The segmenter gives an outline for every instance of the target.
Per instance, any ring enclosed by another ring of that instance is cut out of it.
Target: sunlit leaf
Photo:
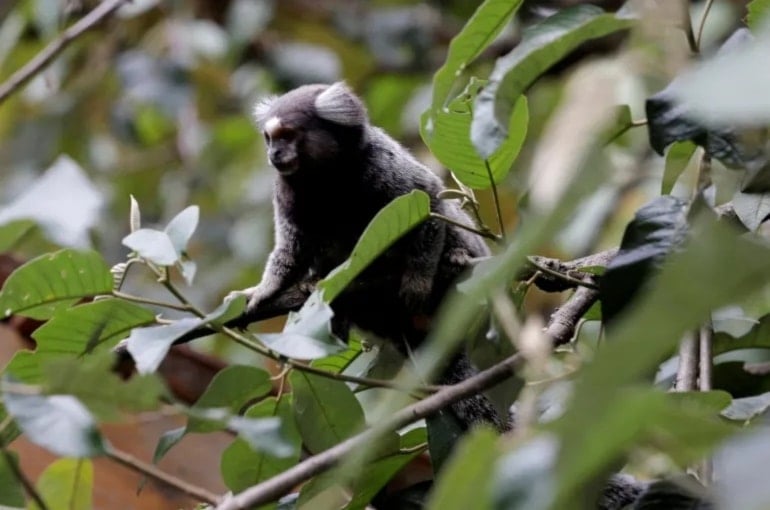
[[[697,146],[693,143],[688,141],[674,143],[669,149],[666,155],[666,159],[664,173],[661,185],[661,194],[670,194],[679,177],[686,168],[692,157]]]
[[[189,206],[174,217],[165,228],[165,232],[168,236],[177,253],[181,254],[187,251],[187,245],[195,230],[198,224],[199,216],[199,210],[198,206]]]
[[[195,318],[183,318],[171,324],[151,327],[133,329],[126,341],[127,349],[136,363],[138,373],[150,373],[155,372],[175,341],[187,333],[202,325],[201,319]]]
[[[122,240],[123,244],[128,247],[142,257],[152,262],[161,266],[170,266],[177,262],[180,258],[180,254],[176,249],[173,242],[167,233],[147,228],[143,228],[131,233]]]

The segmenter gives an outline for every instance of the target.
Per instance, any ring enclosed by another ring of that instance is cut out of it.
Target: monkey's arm
[[[404,269],[401,279],[401,297],[405,302],[408,308],[413,309],[419,308],[431,294],[438,269],[442,251],[445,245],[446,227],[443,223],[435,219],[429,219],[408,235],[408,243],[406,248]]]

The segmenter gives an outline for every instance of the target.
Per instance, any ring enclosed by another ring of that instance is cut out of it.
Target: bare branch
[[[566,303],[553,313],[545,330],[546,334],[551,337],[555,346],[567,343],[571,340],[575,332],[576,327],[581,318],[599,298],[599,291],[583,287],[579,287]]]
[[[617,249],[612,249],[565,262],[557,259],[539,256],[529,257],[528,262],[517,275],[517,280],[524,281],[534,278],[535,285],[541,290],[548,292],[560,292],[578,286],[575,280],[579,280],[586,275],[581,275],[582,269],[597,266],[606,267],[617,253]],[[542,269],[547,269],[547,272]]]
[[[216,510],[235,510],[256,507],[275,500],[288,492],[296,485],[314,476],[331,468],[340,462],[343,457],[375,440],[385,431],[394,431],[434,413],[454,402],[461,400],[489,388],[513,375],[522,358],[518,354],[512,356],[460,383],[446,387],[437,393],[398,411],[378,426],[367,430],[342,442],[323,452],[309,458],[286,471],[238,494],[225,498]]]
[[[0,104],[4,101],[14,92],[40,72],[69,45],[83,34],[96,26],[129,0],[106,0],[66,30],[58,37],[51,42],[26,64],[5,81],[0,87]]]

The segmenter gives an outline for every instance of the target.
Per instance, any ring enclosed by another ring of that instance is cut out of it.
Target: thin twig
[[[181,311],[190,312],[192,311],[190,307],[184,304],[180,305],[176,304],[144,297],[131,295],[117,290],[113,290],[112,294],[114,297],[129,301],[155,306]]]
[[[711,8],[715,0],[707,0],[699,25],[697,35],[695,42],[696,47],[699,51],[701,47],[702,36],[707,18]]]
[[[463,229],[476,234],[483,237],[499,242],[500,238],[496,235],[488,231],[479,229],[469,225],[464,224],[446,216],[436,213],[431,212],[429,217],[435,218]]]
[[[125,452],[118,450],[113,447],[108,447],[106,453],[107,457],[130,469],[162,483],[202,502],[212,505],[218,504],[223,499],[216,494],[180,479],[174,476],[162,471],[155,466],[151,464],[144,462]]]
[[[580,320],[583,316],[599,298],[599,291],[583,287],[578,287],[570,299],[551,315],[544,333],[552,339],[554,346],[562,345],[569,342],[574,335],[577,326]]]
[[[256,507],[278,499],[298,484],[337,465],[344,457],[374,441],[384,432],[394,431],[434,413],[457,401],[479,393],[512,376],[521,360],[519,355],[514,355],[458,384],[445,387],[439,392],[394,413],[379,424],[328,449],[303,461],[291,468],[276,476],[249,488],[238,494],[224,498],[216,510],[235,510]]]
[[[484,160],[484,161],[488,176],[490,181],[491,187],[493,194],[493,198],[495,206],[499,230],[499,237],[505,242],[505,233],[504,224],[501,211],[501,207],[497,188],[491,168],[487,159]]]
[[[67,47],[84,33],[93,28],[108,17],[122,5],[128,2],[128,0],[105,0],[96,7],[89,13],[62,33],[9,78],[0,86],[0,104],[14,92],[40,72],[57,56]]]
[[[49,510],[48,506],[38,492],[34,485],[25,475],[21,470],[18,464],[15,462],[13,457],[8,450],[2,447],[2,455],[8,467],[12,474],[21,484],[28,496],[33,500],[40,510]]]

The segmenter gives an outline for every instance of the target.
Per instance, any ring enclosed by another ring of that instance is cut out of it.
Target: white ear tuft
[[[330,86],[316,97],[314,104],[317,115],[321,118],[345,126],[357,126],[364,125],[367,121],[367,112],[362,102],[350,89],[345,83],[341,81]]]
[[[268,117],[268,113],[272,105],[277,98],[277,96],[268,96],[257,101],[254,106],[253,111],[253,115],[255,120],[261,127]]]

